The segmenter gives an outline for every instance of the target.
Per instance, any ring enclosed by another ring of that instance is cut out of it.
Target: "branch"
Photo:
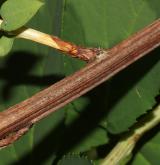
[[[129,65],[145,55],[152,50],[160,45],[160,20],[157,20],[152,24],[145,28],[128,39],[117,45],[111,49],[107,51],[106,50],[102,51],[97,55],[96,59],[89,63],[82,69],[70,76],[64,79],[44,90],[40,92],[28,99],[0,113],[0,139],[2,139],[0,146],[2,147],[11,143],[16,139],[19,138],[24,131],[19,130],[28,130],[30,126],[46,116],[64,106],[92,89],[107,80],[114,75]]]
[[[18,38],[21,38],[26,39],[46,45],[58,50],[62,51],[62,52],[67,54],[72,57],[77,58],[78,58],[85,61],[89,61],[95,58],[97,53],[100,51],[99,49],[95,48],[84,48],[76,45],[69,42],[64,41],[57,37],[38,31],[37,30],[25,27],[23,27],[15,31],[9,32],[6,34],[15,35],[17,39]],[[2,21],[4,20],[0,19],[0,25],[4,22]]]
[[[129,132],[125,137],[118,142],[118,143],[104,160],[101,164],[102,165],[115,165],[119,164],[129,156],[132,152],[135,146],[138,141],[144,134],[155,126],[160,123],[160,104],[159,106],[155,108],[152,112],[146,115],[145,118],[142,119],[142,121],[139,121],[134,128],[130,131]]]

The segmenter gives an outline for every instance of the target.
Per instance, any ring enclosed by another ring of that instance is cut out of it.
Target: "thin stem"
[[[46,89],[40,92],[28,99],[0,113],[0,139],[4,140],[6,138],[12,136],[20,137],[21,133],[20,130],[26,128],[52,113],[79,97],[110,78],[123,69],[127,67],[127,66],[141,58],[149,52],[160,45],[160,20],[157,20],[152,24],[145,28],[128,39],[117,45],[111,49],[107,51],[102,51],[96,59],[89,63],[82,69],[58,82]],[[14,141],[9,140],[8,144]],[[4,146],[2,142],[0,145]],[[17,136],[17,131],[19,134]],[[83,54],[84,52],[79,53]]]
[[[104,160],[101,164],[102,165],[117,165],[121,163],[121,161],[122,161],[130,155],[134,148],[138,140],[148,131],[154,127],[158,124],[160,123],[160,104],[159,106],[155,108],[152,112],[146,115],[144,119],[143,117],[142,121],[139,121],[133,129],[122,139],[118,142],[118,143]]]
[[[84,48],[71,43],[66,41],[64,41],[57,37],[38,31],[37,30],[25,27],[23,27],[15,31],[9,32],[7,33],[16,36],[16,38],[21,38],[33,41],[41,44],[46,45],[58,50],[62,51],[62,52],[67,54],[71,56],[71,57],[78,58],[85,61],[89,61],[95,58],[97,54],[98,52],[99,54],[99,49],[93,48]],[[4,20],[0,19],[0,25],[4,22],[2,21]]]

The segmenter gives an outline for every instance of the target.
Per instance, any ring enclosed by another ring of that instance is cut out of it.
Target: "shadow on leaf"
[[[7,100],[11,99],[12,91],[14,88],[15,87],[19,85],[29,85],[41,87],[49,86],[49,85],[53,84],[64,77],[56,75],[45,75],[43,76],[35,75],[32,73],[31,72],[32,70],[35,66],[41,59],[41,58],[30,53],[21,51],[23,52],[16,52],[12,54],[6,59],[4,64],[3,67],[0,68],[0,79],[5,80],[4,86],[2,88],[2,98],[4,101]]]

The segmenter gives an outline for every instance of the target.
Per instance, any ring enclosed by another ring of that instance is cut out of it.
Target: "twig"
[[[54,112],[68,103],[79,97],[100,84],[107,80],[118,72],[125,68],[129,65],[145,55],[152,50],[160,45],[160,20],[157,20],[152,24],[147,27],[131,37],[107,51],[103,51],[98,55],[96,59],[88,64],[82,69],[70,76],[64,79],[44,90],[40,92],[28,99],[0,113],[0,139],[4,139],[11,135],[16,136],[16,131],[23,129],[35,123],[41,119],[47,116],[51,113]],[[3,146],[3,144],[0,145]]]
[[[160,105],[154,109],[151,113],[147,114],[145,118],[141,119],[144,121],[139,121],[137,125],[129,132],[130,133],[118,142],[118,143],[104,160],[101,164],[102,165],[118,165],[126,158],[131,154],[135,146],[138,141],[144,134],[155,126],[160,123]]]
[[[17,36],[15,37],[17,38],[21,38],[26,39],[43,44],[51,47],[61,51],[64,53],[65,53],[72,57],[82,59],[80,60],[88,61],[93,60],[96,56],[96,55],[99,51],[99,49],[95,48],[84,48],[71,43],[66,41],[64,41],[57,37],[38,31],[37,30],[25,27],[23,27],[15,31],[9,32],[8,33],[8,34]],[[1,25],[3,21],[1,18],[0,21],[0,25]]]

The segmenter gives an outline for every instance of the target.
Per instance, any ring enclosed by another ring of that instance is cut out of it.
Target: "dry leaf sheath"
[[[30,40],[36,42],[46,45],[63,52],[72,57],[77,58],[82,60],[87,61],[93,60],[96,56],[97,52],[98,54],[100,50],[96,48],[84,48],[80,46],[76,46],[76,45],[69,42],[64,41],[59,38],[55,36],[44,33],[30,28],[24,27],[21,28],[15,31],[11,32],[8,32],[12,35],[15,35],[17,39],[18,38],[21,38]],[[3,20],[1,18],[0,20],[0,24],[2,24]]]

